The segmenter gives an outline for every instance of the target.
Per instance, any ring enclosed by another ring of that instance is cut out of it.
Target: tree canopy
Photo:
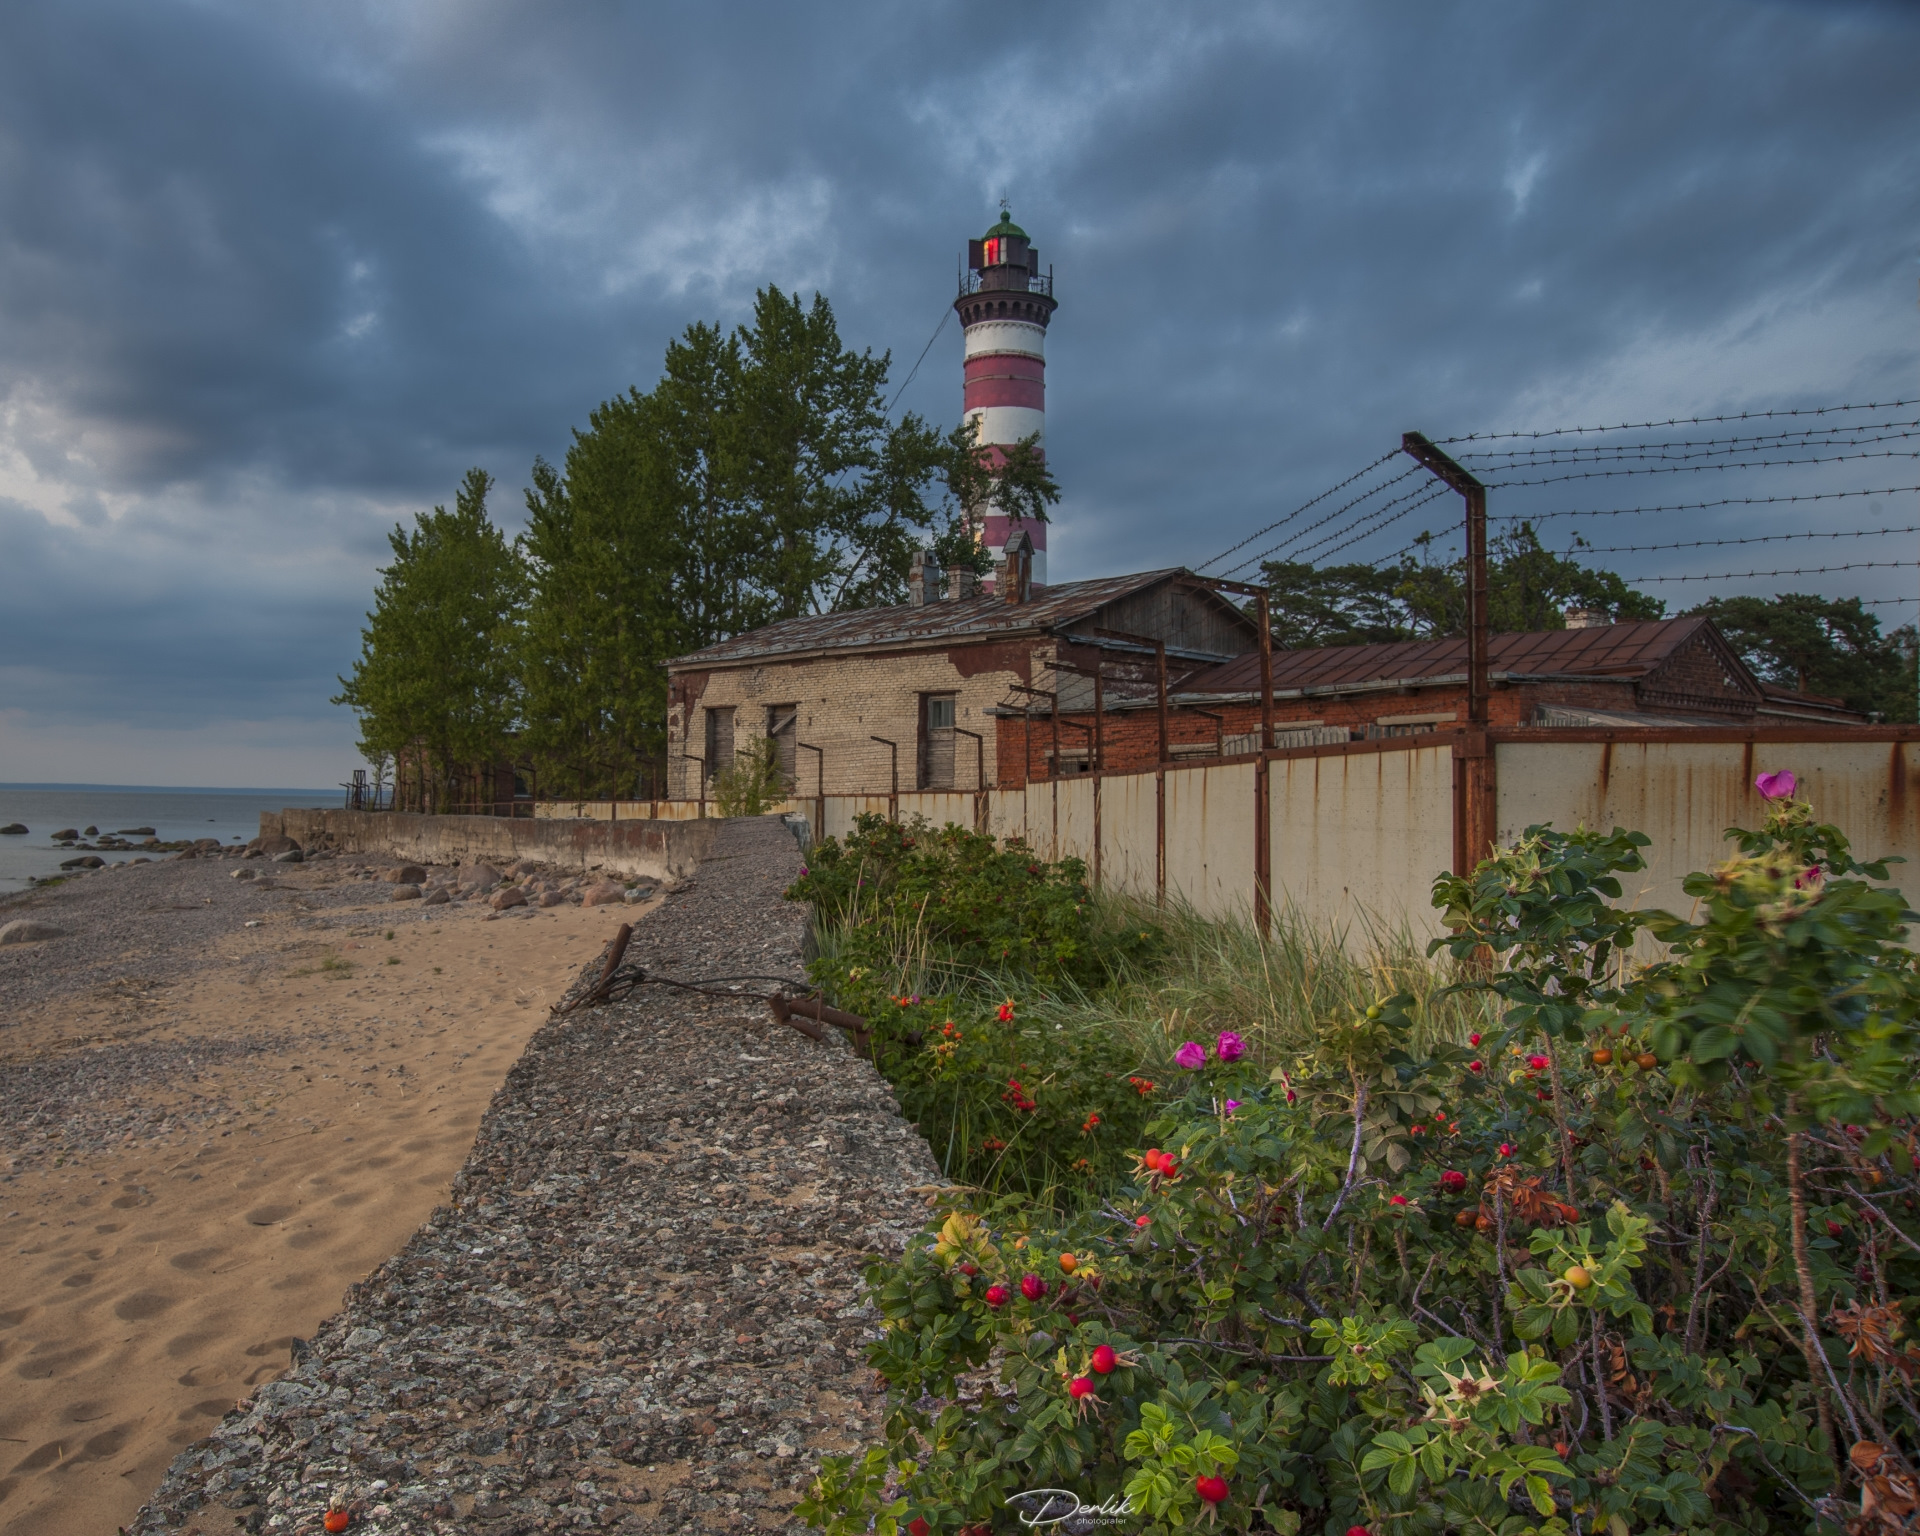
[[[451,513],[443,505],[416,516],[412,533],[397,525],[389,535],[394,561],[383,569],[356,663],[333,702],[353,707],[361,725],[360,751],[371,761],[416,749],[443,796],[460,765],[495,761],[509,741],[516,718],[517,627],[525,592],[523,566],[486,511],[492,477],[478,468],[467,471]]]
[[[1357,563],[1319,567],[1297,562],[1267,562],[1261,569],[1270,588],[1275,643],[1283,648],[1389,642],[1461,635],[1466,625],[1465,558],[1442,561],[1429,559],[1424,538],[1418,551],[1384,567]],[[1489,541],[1489,623],[1496,632],[1526,632],[1565,628],[1564,610],[1569,607],[1593,608],[1614,621],[1660,618],[1665,604],[1633,589],[1614,572],[1591,567],[1543,548],[1531,524],[1523,522]]]
[[[1856,598],[1834,599],[1788,592],[1772,598],[1745,596],[1711,599],[1690,611],[1711,619],[1758,677],[1803,692],[1838,697],[1851,708],[1877,714],[1894,722],[1912,722],[1916,715],[1916,635],[1911,624],[1883,636],[1879,619]]]

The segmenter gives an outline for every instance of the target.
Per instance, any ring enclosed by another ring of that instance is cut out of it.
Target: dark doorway
[[[790,794],[794,789],[797,777],[797,705],[792,704],[768,705],[767,720],[767,735],[775,744],[776,754],[775,758],[780,784]]]

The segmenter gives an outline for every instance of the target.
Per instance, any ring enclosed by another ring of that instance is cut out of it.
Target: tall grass
[[[1148,1105],[1134,1099],[1126,1079],[1136,1075],[1177,1093],[1185,1076],[1172,1060],[1175,1049],[1189,1038],[1210,1045],[1223,1030],[1238,1033],[1262,1067],[1291,1066],[1314,1051],[1325,1021],[1350,1016],[1378,999],[1404,991],[1417,998],[1415,1049],[1489,1028],[1485,998],[1446,992],[1454,969],[1444,957],[1431,962],[1409,930],[1376,923],[1340,932],[1284,908],[1264,940],[1248,921],[1206,917],[1181,904],[1161,908],[1113,893],[1094,893],[1087,910],[1089,950],[1109,958],[1092,980],[995,971],[957,964],[911,906],[855,898],[839,922],[815,924],[816,975],[828,984],[883,953],[887,972],[861,983],[868,998],[875,979],[896,997],[941,997],[957,1017],[990,1018],[1003,998],[1018,998],[1018,1033],[995,1034],[993,1051],[933,1075],[900,1054],[910,1047],[883,1029],[877,1063],[895,1081],[945,1173],[980,1187],[1061,1208],[1101,1197],[1117,1168],[1110,1159],[1096,1176],[1073,1163],[1083,1146],[1055,1121],[1009,1114],[1001,1093],[1014,1071],[1034,1095],[1079,1094],[1108,1117],[1131,1104],[1136,1122]],[[1101,1100],[1096,1078],[1120,1087]]]

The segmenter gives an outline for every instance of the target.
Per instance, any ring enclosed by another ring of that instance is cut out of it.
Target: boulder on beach
[[[483,863],[475,866],[460,878],[459,883],[464,890],[475,893],[486,891],[501,883],[502,877],[499,871]]]
[[[591,907],[598,905],[620,903],[625,901],[625,888],[618,882],[607,880],[588,886],[582,894],[582,905]]]
[[[0,946],[42,941],[67,936],[67,931],[47,922],[23,917],[0,926]]]
[[[512,866],[509,873],[516,877],[524,877],[538,873],[541,867],[539,861],[532,859],[523,859]]]
[[[538,905],[543,908],[549,908],[565,904],[566,898],[564,894],[557,890],[547,890],[540,895]]]
[[[271,855],[273,862],[298,864],[304,862],[304,854],[297,846]]]
[[[417,864],[405,864],[400,866],[387,868],[382,873],[382,879],[391,884],[424,885],[427,879],[427,871]]]
[[[29,829],[26,825],[15,822],[0,828],[0,835],[23,835],[28,833]]]
[[[88,855],[61,862],[59,867],[64,870],[77,868],[96,869],[103,867],[107,861],[96,855]]]
[[[255,838],[246,845],[247,851],[271,857],[287,851],[297,850],[300,846],[295,840],[282,834],[269,834]]]
[[[448,887],[440,886],[427,891],[423,898],[423,904],[430,906],[447,905],[451,899]]]
[[[488,905],[496,911],[501,911],[528,905],[526,895],[520,888],[513,886],[506,886],[494,893],[489,899]]]
[[[422,899],[422,887],[416,884],[395,884],[390,892],[388,899],[392,901],[400,901]]]

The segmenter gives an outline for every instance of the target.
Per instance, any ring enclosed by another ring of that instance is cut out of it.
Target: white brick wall
[[[975,765],[983,760],[986,787],[996,782],[995,720],[985,710],[1013,698],[1008,685],[1029,680],[1010,665],[965,676],[946,649],[783,662],[773,661],[708,672],[704,690],[684,710],[680,676],[675,676],[669,715],[670,793],[678,799],[700,795],[699,764],[681,754],[705,754],[705,709],[734,706],[735,752],[745,751],[765,735],[769,706],[798,705],[798,742],[823,749],[824,756],[803,749],[797,753],[798,795],[815,795],[823,765],[826,794],[886,794],[890,789],[889,751],[870,737],[885,737],[898,744],[899,788],[902,793],[917,789],[918,697],[927,692],[955,693],[957,726],[983,737],[978,754],[973,739],[956,735],[953,788],[966,792],[980,787]],[[969,670],[983,661],[1013,662],[1009,646],[954,648]],[[1034,642],[1032,669],[1042,672],[1055,647],[1051,640]]]

